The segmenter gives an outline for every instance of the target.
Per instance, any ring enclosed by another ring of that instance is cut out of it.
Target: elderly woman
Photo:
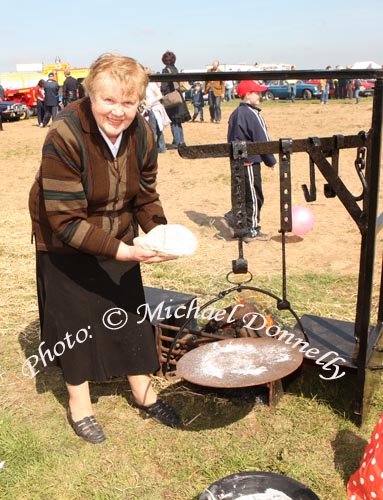
[[[131,245],[139,225],[145,233],[166,220],[156,187],[157,161],[156,146],[150,126],[137,110],[145,92],[148,80],[143,67],[130,57],[107,54],[95,61],[84,83],[88,96],[69,105],[58,116],[52,125],[44,143],[41,166],[30,194],[30,210],[36,248],[37,283],[42,343],[40,347],[44,362],[61,366],[69,395],[68,420],[77,435],[92,443],[101,443],[105,438],[102,428],[93,415],[88,381],[102,382],[117,376],[127,376],[136,406],[165,425],[176,426],[179,420],[174,410],[156,396],[150,377],[159,367],[152,326],[137,315],[137,308],[145,302],[139,263],[157,263],[167,259],[156,252]]]
[[[172,148],[176,148],[181,144],[185,143],[182,123],[192,120],[191,117],[183,97],[182,98],[182,102],[179,104],[170,108],[166,108],[166,111],[171,121],[171,129],[173,137]],[[162,61],[165,66],[162,71],[163,74],[170,73],[177,73],[178,71],[175,65],[176,57],[174,53],[169,50],[162,55]],[[161,91],[163,95],[165,95],[175,90],[179,90],[179,83],[170,81],[161,83]]]

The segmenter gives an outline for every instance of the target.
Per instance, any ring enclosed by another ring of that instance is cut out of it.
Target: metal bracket
[[[234,222],[234,236],[238,238],[239,255],[237,259],[232,261],[232,273],[237,274],[244,274],[248,273],[248,263],[243,254],[243,244],[242,237],[248,233],[246,206],[246,197],[245,168],[244,164],[247,157],[247,146],[245,141],[232,142],[232,156],[230,161],[231,173],[231,193],[232,211]]]
[[[332,162],[332,167],[337,176],[339,173],[339,150],[344,147],[344,135],[340,134],[337,134],[333,136],[334,138],[335,146],[331,153]],[[336,193],[332,186],[328,183],[324,185],[324,194],[326,198],[336,198]]]
[[[280,139],[280,150],[279,154],[280,176],[280,224],[280,232],[291,232],[292,228],[291,185],[291,155],[293,151],[293,140],[289,138],[287,139]]]
[[[236,237],[241,237],[248,233],[246,210],[246,191],[245,178],[244,163],[247,158],[247,149],[246,142],[232,142],[232,157],[230,161],[231,173],[231,198],[232,210],[234,221],[234,233]]]

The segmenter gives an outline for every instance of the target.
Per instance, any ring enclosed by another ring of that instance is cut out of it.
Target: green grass
[[[94,407],[108,437],[104,445],[92,446],[75,437],[65,420],[66,391],[59,371],[54,369],[41,373],[36,379],[28,380],[15,373],[25,357],[17,353],[17,342],[6,334],[3,384],[5,389],[1,394],[2,416],[0,422],[0,461],[6,461],[0,476],[0,499],[6,500],[197,500],[204,488],[221,477],[237,472],[249,470],[271,471],[287,475],[308,484],[323,500],[343,500],[347,478],[356,468],[368,434],[380,411],[383,397],[378,393],[365,429],[359,429],[353,420],[350,405],[352,397],[353,376],[349,375],[338,381],[326,382],[320,379],[317,371],[306,371],[286,381],[285,394],[275,409],[254,403],[252,390],[215,391],[180,382],[154,378],[157,389],[180,413],[185,427],[181,430],[169,429],[141,416],[131,405],[130,391],[123,381],[91,385]],[[345,318],[351,317],[354,311],[347,292],[355,286],[355,277],[330,275],[289,276],[288,284],[289,298],[300,316],[308,310]],[[145,281],[152,286],[182,287],[182,291],[200,295],[200,300],[205,301],[227,287],[225,280],[206,271],[196,275],[185,269],[182,274],[178,266],[145,267]],[[35,313],[31,312],[31,321],[20,337],[30,352],[37,349],[39,341]],[[279,279],[256,278],[257,286],[279,293],[281,284]],[[15,314],[12,330],[18,330],[17,313],[10,305]],[[263,297],[257,295],[257,300],[262,303]]]
[[[87,500],[156,499],[197,500],[204,488],[219,478],[235,472],[250,470],[274,471],[301,480],[326,500],[344,500],[345,481],[358,465],[358,458],[365,445],[365,436],[347,419],[339,406],[339,395],[345,400],[350,390],[347,383],[342,382],[321,388],[316,373],[309,373],[290,384],[288,391],[275,410],[265,406],[254,406],[241,395],[226,397],[220,394],[199,392],[193,387],[182,385],[170,386],[165,389],[165,394],[181,414],[185,423],[184,431],[164,428],[149,420],[142,420],[126,401],[127,394],[120,394],[121,384],[115,383],[107,385],[108,390],[100,386],[93,387],[93,395],[99,400],[95,406],[109,438],[104,445],[91,446],[74,437],[70,429],[65,425],[61,403],[45,394],[39,396],[39,405],[49,410],[37,419],[31,418],[26,408],[7,412],[0,422],[1,454],[5,464],[0,476],[0,491],[2,500]],[[382,399],[375,402],[373,413],[377,414]]]

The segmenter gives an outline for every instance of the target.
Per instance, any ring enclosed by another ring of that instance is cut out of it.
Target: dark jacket
[[[204,102],[203,93],[201,89],[197,91],[194,87],[191,94],[191,100],[193,105],[196,107],[200,108],[204,106]]]
[[[192,119],[185,102],[183,98],[182,100],[183,102],[180,104],[171,108],[166,108],[166,112],[173,123],[183,123]],[[161,91],[163,95],[165,95],[177,89],[178,90],[179,86],[177,82],[161,82]],[[177,68],[173,65],[167,65],[162,71],[162,73],[178,73]]]
[[[29,205],[32,222],[32,230],[36,240],[38,250],[66,252],[77,250],[90,254],[111,258],[115,257],[120,240],[130,244],[135,234],[135,221],[146,232],[166,221],[156,188],[157,160],[157,150],[150,124],[138,114],[128,129],[124,131],[118,154],[115,160],[100,132],[91,111],[90,98],[83,98],[69,105],[58,114],[47,135],[43,148],[41,166],[30,193]]]
[[[53,79],[50,78],[45,82],[44,87],[45,96],[44,99],[44,104],[47,106],[58,106],[58,100],[59,86],[57,82]]]
[[[228,138],[228,142],[240,141],[253,142],[269,142],[270,140],[267,131],[266,125],[260,114],[261,109],[250,105],[246,103],[242,102],[240,104],[232,114],[229,119]],[[263,161],[267,166],[271,167],[276,164],[276,160],[273,154],[265,154],[261,156],[259,155],[248,156],[248,161],[252,163],[260,163]]]
[[[72,102],[78,98],[78,90],[79,84],[77,80],[73,77],[72,76],[68,76],[65,80],[63,84],[63,97],[64,103],[65,105],[71,102]]]

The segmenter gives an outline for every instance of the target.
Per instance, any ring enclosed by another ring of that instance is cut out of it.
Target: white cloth
[[[171,121],[165,110],[164,106],[160,103],[153,106],[152,109],[153,112],[157,121],[160,131],[163,131],[164,127],[165,127],[171,123]]]

